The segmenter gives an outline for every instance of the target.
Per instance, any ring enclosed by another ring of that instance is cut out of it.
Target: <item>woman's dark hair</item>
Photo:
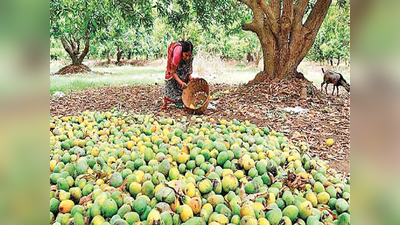
[[[193,44],[189,41],[180,41],[180,43],[182,47],[182,52],[186,52],[193,51]]]

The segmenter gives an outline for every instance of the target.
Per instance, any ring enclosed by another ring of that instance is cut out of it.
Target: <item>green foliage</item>
[[[348,61],[350,58],[350,5],[348,0],[341,0],[339,1],[335,1],[330,8],[323,24],[319,32],[315,42],[309,53],[307,57],[312,60],[321,62],[335,59],[339,59],[342,61]]]
[[[67,58],[68,56],[64,49],[63,48],[60,42],[56,40],[52,37],[50,39],[50,59],[53,60],[57,60]]]
[[[106,24],[107,19],[114,16],[109,13],[108,6],[109,1],[95,0],[87,0],[83,1],[75,0],[50,0],[50,35],[57,39],[64,35],[68,38],[73,37],[77,39],[85,38],[87,35],[93,38],[98,29]]]

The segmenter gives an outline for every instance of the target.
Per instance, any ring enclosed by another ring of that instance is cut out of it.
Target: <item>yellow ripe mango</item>
[[[327,139],[326,142],[327,147],[328,146],[332,146],[334,144],[334,140],[332,139]]]
[[[146,149],[146,146],[142,145],[139,149],[141,154],[145,154],[144,153]]]
[[[194,214],[196,214],[200,213],[202,206],[202,202],[200,198],[198,197],[194,197],[196,198],[192,198],[189,202],[189,205],[191,208]]]
[[[275,202],[276,199],[274,194],[272,193],[268,193],[267,196],[267,206],[272,203],[276,203]]]
[[[170,207],[171,205],[171,210],[175,212],[177,211],[177,210],[180,206],[180,200],[179,202],[178,198],[175,198],[174,202],[172,203],[171,203]]]
[[[193,217],[193,211],[190,206],[186,205],[182,205],[182,208],[180,213],[180,217],[183,222],[185,222],[191,218]]]
[[[99,148],[95,147],[94,146],[91,150],[91,155],[95,157],[97,157],[99,154]]]
[[[189,183],[185,186],[184,191],[184,193],[190,197],[194,197],[196,192],[195,192],[196,190],[195,185],[193,183]]]
[[[144,175],[144,172],[140,170],[138,170],[133,173],[136,178],[136,179],[138,183],[142,183]]]
[[[222,177],[224,177],[228,175],[228,174],[232,174],[233,176],[233,171],[230,169],[223,169],[222,173]]]
[[[126,148],[130,150],[131,150],[134,145],[134,142],[132,141],[128,141],[126,144]]]
[[[68,138],[70,139],[74,137],[73,131],[70,129],[68,131]]]
[[[259,218],[258,223],[258,225],[270,225],[269,221],[265,218]]]
[[[182,153],[184,153],[188,155],[190,154],[189,149],[189,147],[185,145],[185,146],[182,147],[181,152]]]
[[[65,200],[61,202],[59,206],[59,211],[62,213],[67,213],[71,212],[72,207],[74,206],[74,202],[71,200]]]
[[[55,160],[51,160],[50,163],[50,171],[52,172],[57,164],[57,161]]]
[[[149,214],[147,218],[148,225],[153,225],[162,223],[161,222],[161,216],[160,212],[156,209],[152,209]]]
[[[243,205],[240,210],[240,217],[249,216],[255,217],[255,214],[253,208],[249,205]]]
[[[105,221],[105,219],[100,215],[96,215],[92,220],[91,224],[92,223],[94,225],[100,225],[104,223]]]
[[[317,197],[312,191],[308,191],[305,197],[305,198],[312,203],[312,206],[316,207],[318,203]]]
[[[251,204],[251,205],[254,211],[255,210],[264,210],[265,209],[264,205],[260,202],[255,202]]]

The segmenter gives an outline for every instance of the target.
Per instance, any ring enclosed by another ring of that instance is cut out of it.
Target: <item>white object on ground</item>
[[[211,101],[207,107],[207,109],[211,110],[215,110],[217,108],[215,107],[218,103],[218,101],[212,101],[212,103]]]
[[[298,114],[308,113],[309,110],[308,109],[304,109],[298,106],[294,107],[296,108],[291,107],[287,107],[282,110],[290,113],[300,113]]]
[[[58,91],[54,93],[53,96],[58,98],[62,98],[66,96],[66,94],[60,91]]]

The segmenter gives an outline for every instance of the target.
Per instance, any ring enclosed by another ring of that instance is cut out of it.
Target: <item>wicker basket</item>
[[[209,103],[209,96],[210,92],[208,82],[202,78],[193,78],[189,83],[187,88],[183,90],[182,99],[185,106],[185,108],[188,112],[198,114],[202,114],[206,110]],[[194,105],[195,109],[192,109]]]

